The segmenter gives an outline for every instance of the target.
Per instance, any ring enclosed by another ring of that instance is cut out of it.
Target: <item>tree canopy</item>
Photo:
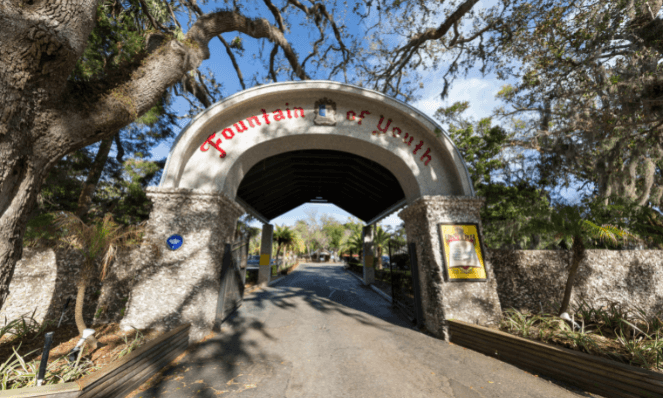
[[[8,0],[0,9],[0,150],[0,307],[4,301],[16,262],[21,256],[28,221],[50,211],[68,210],[95,219],[110,213],[127,225],[146,219],[150,207],[142,190],[158,176],[164,161],[151,159],[151,150],[174,134],[176,120],[194,115],[220,99],[231,80],[243,88],[284,80],[329,79],[369,87],[411,103],[419,97],[422,75],[437,69],[445,85],[439,94],[445,99],[455,79],[474,68],[510,81],[498,94],[504,105],[491,120],[463,121],[461,114],[470,104],[457,104],[437,114],[453,123],[450,133],[471,165],[476,190],[489,199],[483,213],[487,231],[495,231],[495,245],[539,246],[544,237],[519,233],[528,206],[557,206],[559,190],[582,186],[606,206],[626,201],[641,209],[640,231],[657,234],[662,224],[658,209],[663,195],[661,167],[663,160],[661,67],[663,20],[660,16],[662,0],[567,1],[547,0],[495,0],[490,7],[478,9],[478,0],[427,1],[423,0],[359,0],[352,2],[281,0],[207,2],[192,0],[104,0],[57,3],[26,0]],[[295,226],[309,251],[319,247],[341,247],[349,235],[336,224],[306,221]],[[234,74],[205,70],[202,65],[218,47]],[[171,107],[177,97],[189,104],[182,116]],[[246,65],[256,66],[247,74]]]

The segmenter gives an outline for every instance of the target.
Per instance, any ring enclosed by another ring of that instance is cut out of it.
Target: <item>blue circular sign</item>
[[[166,239],[168,247],[172,250],[176,250],[179,249],[182,245],[183,244],[183,240],[182,236],[175,234]]]

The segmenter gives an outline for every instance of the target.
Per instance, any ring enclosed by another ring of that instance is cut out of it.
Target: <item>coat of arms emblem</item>
[[[323,98],[317,101],[316,101],[314,106],[316,114],[314,121],[314,124],[318,125],[335,126],[336,124],[336,104],[331,100],[327,98]]]

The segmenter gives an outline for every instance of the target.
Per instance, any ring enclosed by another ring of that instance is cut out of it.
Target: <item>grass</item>
[[[126,346],[117,355],[117,360],[129,354],[134,350],[140,346],[145,343],[145,338],[143,334],[138,330],[136,330],[136,334],[130,343],[125,335],[123,338]]]
[[[552,314],[557,313],[558,305],[552,304],[552,311],[536,313],[512,309],[506,309],[499,329],[516,335],[558,345],[640,367],[663,372],[663,313],[648,314],[641,308],[623,305],[613,302],[599,308],[594,308],[583,302],[574,308],[572,319],[573,325]]]
[[[14,349],[14,352],[4,363],[0,364],[0,390],[5,390],[36,386],[37,373],[40,365],[40,360],[27,361],[23,359],[36,351],[33,351],[23,356],[18,353],[18,349]],[[70,364],[65,355],[48,364],[44,378],[43,385],[64,383],[76,380],[93,371],[99,369],[89,359],[82,359],[80,363]]]
[[[45,322],[40,324],[34,317],[36,310],[30,315],[24,314],[18,318],[8,322],[6,316],[4,320],[4,324],[0,329],[0,341],[4,338],[10,338],[13,340],[18,339],[22,339],[28,336],[33,336],[33,340],[43,333],[47,328],[52,325],[52,322]]]

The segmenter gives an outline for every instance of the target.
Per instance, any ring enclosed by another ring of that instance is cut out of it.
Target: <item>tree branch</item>
[[[144,59],[131,75],[124,77],[125,81],[115,82],[106,88],[104,94],[97,94],[97,99],[86,98],[78,100],[67,101],[60,110],[60,117],[55,120],[48,134],[43,134],[44,144],[48,141],[51,147],[44,155],[55,159],[74,150],[88,145],[106,137],[130,123],[150,109],[162,95],[165,90],[181,80],[187,72],[198,67],[204,59],[209,58],[209,42],[212,38],[225,32],[236,31],[257,39],[265,38],[281,47],[294,70],[302,79],[308,79],[298,62],[297,57],[280,30],[264,19],[250,19],[240,14],[230,11],[220,11],[201,16],[185,36],[184,42],[169,40]],[[80,82],[69,82],[71,90],[80,91]],[[96,88],[92,91],[99,93],[101,88]],[[52,141],[61,144],[53,146]]]
[[[246,87],[243,79],[243,75],[234,55],[229,45],[228,44],[221,35],[217,35],[217,37],[223,44],[234,68],[238,77],[240,84],[242,87],[242,89],[246,89]]]
[[[274,82],[277,82],[277,78],[276,74],[274,70],[274,63],[278,50],[279,46],[275,44],[270,54],[270,58],[269,71],[271,77]]]
[[[159,29],[165,32],[171,32],[169,31],[171,30],[166,28],[162,25],[152,16],[146,3],[145,0],[139,0],[144,13],[146,14],[152,25],[154,29]]]
[[[409,42],[397,49],[395,52],[398,56],[398,60],[390,65],[381,75],[385,80],[384,88],[386,88],[386,84],[397,74],[397,70],[403,69],[407,64],[413,55],[422,45],[431,40],[437,40],[441,38],[457,23],[461,20],[464,15],[468,13],[479,0],[467,0],[462,4],[437,28],[431,28],[412,37]]]

